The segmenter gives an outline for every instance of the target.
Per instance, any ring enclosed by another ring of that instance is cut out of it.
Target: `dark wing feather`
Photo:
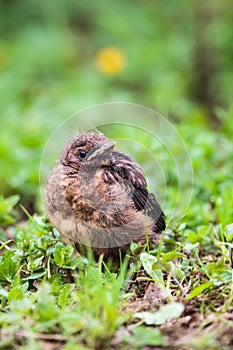
[[[142,188],[134,187],[132,196],[135,206],[137,210],[144,210],[147,214],[150,217],[154,220],[155,224],[155,232],[163,231],[166,227],[165,222],[165,217],[163,212],[159,204],[156,200],[154,195],[153,194],[148,192],[146,188]]]
[[[159,204],[156,200],[154,195],[148,192],[147,188],[147,184],[144,176],[144,172],[142,168],[129,157],[123,153],[115,151],[113,154],[112,163],[110,168],[113,176],[120,178],[126,182],[128,188],[136,209],[139,211],[144,210],[147,214],[147,215],[153,219],[155,224],[154,227],[154,232],[159,232],[164,230],[166,226],[165,223],[165,217],[163,212]]]

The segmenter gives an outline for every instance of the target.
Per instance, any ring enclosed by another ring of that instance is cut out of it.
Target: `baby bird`
[[[128,155],[114,149],[115,143],[111,141],[101,134],[93,132],[82,132],[66,144],[48,178],[45,193],[45,202],[46,210],[50,220],[60,233],[62,241],[70,243],[81,253],[85,254],[87,246],[92,247],[93,254],[96,259],[103,253],[105,259],[119,260],[119,248],[123,255],[128,251],[131,242],[138,242],[145,244],[147,235],[150,246],[155,246],[158,242],[165,227],[164,214],[154,195],[148,191],[143,169]]]

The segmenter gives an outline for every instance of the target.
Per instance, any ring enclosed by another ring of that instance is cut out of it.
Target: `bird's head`
[[[116,143],[111,141],[101,134],[93,132],[84,132],[77,136],[66,145],[65,149],[61,152],[60,160],[64,166],[68,166],[78,171],[82,168],[83,169],[88,169],[97,168],[106,163]]]

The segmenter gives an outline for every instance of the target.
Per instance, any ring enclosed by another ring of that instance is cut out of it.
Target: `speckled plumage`
[[[77,136],[69,142],[62,151],[60,157],[48,177],[48,182],[45,193],[45,200],[47,212],[50,220],[59,231],[63,240],[73,244],[78,251],[84,251],[86,246],[91,246],[96,259],[102,253],[107,257],[117,261],[119,254],[119,249],[126,252],[131,242],[138,242],[145,243],[147,231],[150,245],[158,243],[161,233],[165,228],[164,214],[153,194],[148,192],[143,169],[127,155],[114,149],[114,143],[109,141],[104,135],[92,132],[86,132]]]

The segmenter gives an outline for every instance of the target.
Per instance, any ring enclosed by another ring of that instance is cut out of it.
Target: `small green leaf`
[[[15,252],[13,251],[6,251],[3,255],[3,259],[1,263],[0,264],[0,282],[5,282],[12,283],[14,279],[15,276],[19,270],[20,266],[19,262],[18,261],[16,257],[15,259]]]
[[[56,318],[58,313],[58,309],[57,309],[55,301],[55,297],[51,294],[51,288],[49,284],[45,283],[40,288],[38,294],[38,302],[35,309],[35,316],[42,322],[51,320]]]
[[[18,195],[14,195],[7,198],[5,198],[2,196],[0,196],[0,224],[2,225],[6,225],[11,224],[14,220],[13,216],[11,214],[12,211],[14,206],[16,205],[20,198]]]
[[[209,288],[213,285],[213,282],[211,281],[204,283],[197,287],[192,290],[192,292],[185,298],[188,300],[192,299],[199,295],[205,290]]]
[[[58,242],[55,247],[54,256],[54,260],[56,264],[60,267],[65,268],[75,269],[77,267],[78,263],[78,259],[74,259],[73,254],[74,249],[73,248],[72,246],[63,244],[62,242]]]
[[[14,288],[9,291],[8,298],[9,301],[16,300],[22,300],[24,296],[24,294],[21,288],[20,287],[16,287]]]
[[[162,345],[163,343],[163,338],[159,330],[155,328],[150,328],[143,326],[140,326],[133,328],[132,333],[133,331],[133,335],[129,335],[125,336],[122,337],[122,340],[128,344],[130,344],[133,348],[140,349],[145,346],[149,346]]]
[[[63,307],[67,305],[71,299],[71,293],[75,286],[75,284],[66,284],[62,286],[59,296],[58,301],[58,305]]]
[[[157,258],[150,254],[146,253],[141,253],[140,258],[141,261],[143,266],[148,274],[149,274],[154,281],[163,287],[164,287],[163,275],[162,272],[157,265],[158,265],[158,261]]]
[[[1,296],[5,297],[8,297],[9,292],[5,289],[4,288],[0,288],[0,296],[3,297]]]
[[[162,259],[167,262],[171,262],[170,261],[175,259],[184,258],[185,256],[185,255],[181,253],[174,250],[175,251],[167,252],[169,253],[165,253],[162,255]]]
[[[2,197],[4,196],[0,196],[0,215],[4,214],[2,213],[7,213],[9,214],[12,210],[15,205],[16,205],[20,198],[19,195],[14,195],[7,198]]]
[[[34,280],[38,279],[42,277],[46,274],[46,271],[43,269],[36,271],[31,274],[28,278],[25,279],[29,280]]]
[[[150,325],[161,325],[165,323],[169,320],[180,317],[184,310],[184,305],[180,303],[175,302],[175,303],[168,304],[161,307],[159,311],[155,312],[141,312],[135,313],[135,317],[143,320],[145,324]]]
[[[233,223],[230,224],[225,226],[225,236],[228,242],[232,242],[233,236]]]

